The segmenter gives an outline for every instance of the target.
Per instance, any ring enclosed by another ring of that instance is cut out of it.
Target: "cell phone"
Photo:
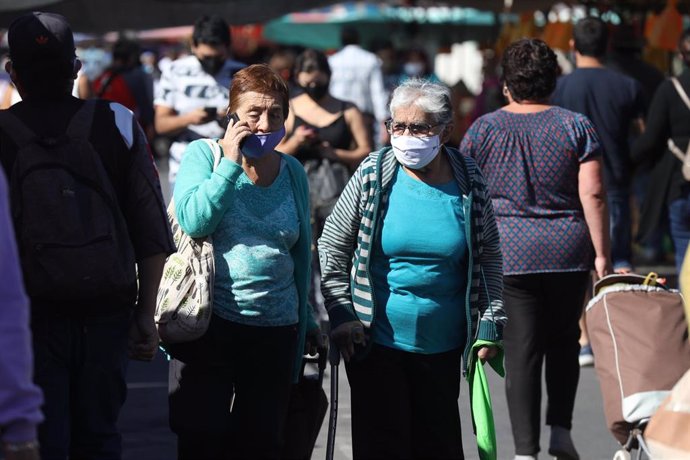
[[[230,120],[233,120],[235,125],[239,120],[239,118],[235,113],[224,116],[217,121],[223,130],[227,130]]]
[[[230,119],[231,120],[233,121],[233,125],[235,125],[240,122],[240,117],[234,112],[226,116],[227,121],[225,130],[229,124]],[[242,148],[247,138],[245,136],[245,138],[241,140],[239,145],[241,149]]]

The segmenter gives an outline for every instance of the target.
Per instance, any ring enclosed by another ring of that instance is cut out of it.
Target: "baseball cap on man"
[[[45,60],[71,62],[76,56],[73,35],[67,20],[61,15],[52,13],[38,12],[31,12],[17,18],[10,24],[7,35],[11,62],[18,67],[23,67],[37,61]]]

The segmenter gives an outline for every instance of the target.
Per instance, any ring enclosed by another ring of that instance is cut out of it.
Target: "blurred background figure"
[[[101,98],[117,102],[132,110],[147,136],[149,143],[154,137],[153,80],[151,75],[144,70],[141,61],[141,46],[135,41],[124,38],[120,38],[114,45],[112,53],[112,63],[93,83],[93,95],[97,98]]]
[[[365,118],[355,105],[336,98],[329,93],[331,71],[328,60],[321,51],[307,49],[297,57],[294,70],[295,81],[302,91],[299,95],[291,99],[291,109],[286,124],[286,135],[278,150],[296,157],[304,165],[309,181],[313,228],[312,233],[314,251],[324,224],[350,177],[351,173],[372,150]],[[320,294],[320,272],[318,257],[313,257],[313,267],[312,306],[318,309],[325,319],[325,312]]]
[[[645,106],[648,106],[657,88],[664,81],[664,74],[655,67],[649,64],[642,59],[642,51],[645,44],[645,40],[641,35],[637,33],[635,27],[629,24],[621,24],[611,33],[610,46],[610,52],[607,57],[606,63],[607,67],[620,72],[638,81],[641,85],[645,102]]]
[[[192,55],[182,57],[170,63],[161,66],[162,74],[155,98],[155,126],[157,133],[175,138],[169,148],[169,182],[173,187],[181,159],[189,142],[203,138],[222,138],[225,132],[218,119],[224,115],[229,101],[228,90],[233,74],[245,66],[231,59],[231,39],[229,25],[220,16],[203,16],[195,22],[192,38]]]
[[[649,109],[652,98],[659,85],[663,82],[665,77],[663,73],[655,67],[642,59],[642,52],[646,40],[636,31],[635,27],[629,24],[622,24],[612,31],[610,51],[606,63],[608,67],[634,79],[641,85],[645,111]],[[637,239],[639,246],[639,251],[635,256],[637,263],[654,263],[659,262],[665,257],[662,243],[664,232],[668,226],[668,215],[663,207],[657,207],[661,212],[657,224],[651,229],[645,228],[644,236],[640,233],[638,225]],[[650,183],[650,168],[636,168],[633,178],[633,195],[635,203],[635,210],[639,217],[642,213],[642,205],[646,199]],[[635,141],[639,134],[633,130],[629,132],[631,146]]]
[[[294,81],[293,69],[295,64],[296,54],[292,49],[284,48],[275,51],[268,60],[269,67],[278,73],[288,85],[290,93],[290,97],[292,98],[300,94],[302,90]]]
[[[330,93],[336,98],[353,103],[361,111],[364,116],[373,144],[378,146],[387,144],[389,137],[383,123],[388,119],[388,110],[387,106],[389,95],[384,86],[381,61],[376,55],[360,47],[360,37],[358,32],[355,28],[347,26],[341,29],[341,41],[342,49],[329,57],[328,61],[333,75],[330,80]]]
[[[482,68],[483,79],[480,91],[476,98],[475,105],[472,115],[472,121],[473,121],[485,114],[490,113],[504,106],[507,102],[502,90],[502,86],[499,74],[499,58],[493,50],[485,50],[482,54],[483,61]]]
[[[671,235],[674,244],[676,269],[679,274],[690,238],[690,185],[683,175],[683,163],[670,149],[675,147],[682,156],[686,153],[690,136],[690,100],[685,101],[690,93],[690,29],[686,29],[680,40],[678,49],[685,68],[674,84],[673,80],[665,80],[654,94],[646,122],[646,129],[634,146],[633,157],[637,162],[645,165],[646,169],[651,167],[650,186],[643,208],[640,223],[640,233],[643,240],[648,234],[653,232],[661,217],[664,203],[669,215]],[[680,89],[676,88],[675,84],[679,85]]]
[[[381,61],[381,67],[385,91],[389,94],[392,94],[392,92],[399,83],[401,70],[399,60],[398,53],[390,39],[381,39],[374,42],[372,47],[373,51]]]
[[[8,60],[8,50],[5,48],[0,48],[0,54],[1,58],[0,63],[0,103],[4,100],[7,93],[12,91],[13,86],[9,75],[5,69],[5,65]],[[0,109],[7,108],[0,105]]]
[[[147,51],[142,51],[140,58],[142,69],[151,77],[154,82],[160,78],[160,72],[157,65],[157,54],[153,51]]]
[[[402,71],[399,82],[400,84],[410,78],[421,78],[434,83],[441,83],[438,77],[435,75],[427,53],[423,48],[416,47],[411,49],[406,52],[403,58]]]
[[[632,163],[630,157],[630,129],[641,131],[644,124],[644,103],[641,85],[637,81],[618,72],[606,68],[604,61],[609,41],[608,27],[600,18],[586,16],[575,24],[571,45],[575,54],[576,69],[568,75],[561,77],[552,97],[553,104],[585,115],[593,122],[601,141],[606,187],[611,224],[612,260],[614,269],[620,273],[632,272],[632,225],[630,203],[632,176]]]

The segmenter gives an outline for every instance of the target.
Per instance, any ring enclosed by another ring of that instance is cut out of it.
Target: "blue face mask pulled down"
[[[284,125],[280,130],[267,133],[252,134],[245,139],[240,148],[242,154],[249,158],[259,158],[268,153],[272,152],[284,137],[286,132]]]

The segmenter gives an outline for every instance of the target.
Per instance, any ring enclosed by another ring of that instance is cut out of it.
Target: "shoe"
[[[552,426],[551,431],[550,446],[548,452],[552,456],[557,460],[581,460],[574,446],[570,433],[570,431],[562,427],[556,426]]]
[[[592,349],[590,343],[581,347],[579,354],[579,363],[580,367],[585,367],[594,365],[594,357]]]
[[[537,460],[537,456],[535,455],[516,455],[513,460]]]

